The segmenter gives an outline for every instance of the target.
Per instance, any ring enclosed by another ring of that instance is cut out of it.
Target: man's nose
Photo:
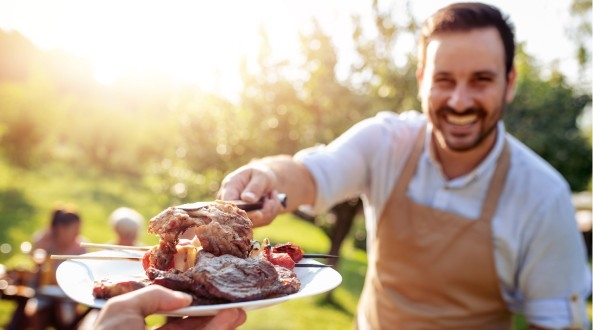
[[[451,94],[447,103],[449,107],[459,111],[463,111],[473,106],[474,101],[470,91],[467,86],[461,84],[457,84]]]

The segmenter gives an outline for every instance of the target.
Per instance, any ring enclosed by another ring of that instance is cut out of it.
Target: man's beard
[[[440,131],[443,136],[443,140],[449,149],[456,152],[468,152],[480,146],[491,134],[495,134],[498,121],[498,119],[487,127],[483,127],[479,134],[478,138],[469,145],[457,146],[451,144],[444,138],[444,134],[440,125],[435,125],[438,130]],[[487,117],[487,112],[481,107],[472,107],[467,109],[460,113],[456,111],[452,108],[446,105],[444,105],[438,109],[435,113],[437,119],[437,123],[441,121],[449,123],[447,119],[447,114],[466,115],[477,115],[478,119],[477,120],[483,125],[488,123],[484,121]],[[500,109],[501,116],[503,109]]]

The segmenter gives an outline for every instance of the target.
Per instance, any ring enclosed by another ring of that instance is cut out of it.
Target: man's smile
[[[479,115],[475,112],[459,114],[458,113],[448,112],[443,115],[443,117],[447,123],[455,125],[460,125],[460,126],[472,124],[476,122],[479,118]]]

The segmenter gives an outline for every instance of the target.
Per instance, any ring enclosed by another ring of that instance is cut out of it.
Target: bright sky
[[[43,49],[59,48],[88,59],[94,67],[96,78],[105,83],[112,81],[124,71],[149,69],[163,71],[182,81],[196,82],[206,89],[226,95],[232,94],[240,88],[238,60],[242,54],[255,54],[259,46],[257,32],[262,22],[267,26],[272,45],[280,58],[287,58],[300,51],[297,31],[305,29],[311,15],[318,17],[327,32],[333,36],[342,58],[347,63],[350,44],[350,15],[354,12],[363,14],[370,12],[370,1],[318,0],[285,1],[281,0],[219,1],[178,0],[166,1],[142,0],[0,0],[0,29],[17,30]],[[487,1],[500,7],[504,12],[509,13],[516,26],[518,42],[527,40],[527,51],[545,63],[555,59],[564,61],[572,60],[574,47],[565,34],[568,21],[570,0],[493,0]],[[453,1],[439,0],[412,0],[412,7],[418,19],[423,19],[440,7]],[[575,64],[563,63],[560,68],[569,76],[576,74]]]

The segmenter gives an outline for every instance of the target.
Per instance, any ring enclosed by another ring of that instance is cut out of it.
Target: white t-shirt
[[[530,149],[505,132],[503,123],[499,121],[496,145],[486,159],[468,175],[447,181],[430,149],[425,147],[414,176],[408,188],[408,196],[419,203],[458,214],[470,218],[478,218],[489,182],[506,137],[509,144],[511,155],[508,177],[492,223],[493,229],[496,268],[504,298],[511,311],[522,314],[532,323],[543,327],[556,328],[588,325],[585,300],[591,291],[591,275],[587,265],[584,243],[577,226],[569,186],[559,173]],[[400,114],[382,112],[355,125],[332,143],[303,150],[293,157],[308,166],[316,182],[318,194],[313,208],[316,213],[325,211],[337,203],[358,196],[363,199],[368,244],[372,244],[378,219],[411,150],[419,128],[426,123],[426,116],[414,110]],[[427,128],[425,146],[430,145],[431,124]],[[369,253],[369,261],[375,257]],[[358,321],[364,327],[365,320]]]

